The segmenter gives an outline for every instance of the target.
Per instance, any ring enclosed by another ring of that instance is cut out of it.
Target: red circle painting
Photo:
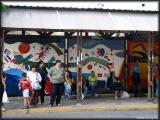
[[[30,45],[28,43],[24,43],[24,42],[20,44],[18,50],[19,48],[20,53],[24,54],[28,52],[29,52],[30,48]]]
[[[87,66],[88,70],[91,70],[92,69],[92,65],[90,64]]]

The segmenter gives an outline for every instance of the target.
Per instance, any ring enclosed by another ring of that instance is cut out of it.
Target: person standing
[[[23,100],[24,108],[27,109],[30,107],[30,101],[29,96],[30,98],[30,92],[32,92],[32,87],[30,82],[31,81],[27,79],[27,75],[24,71],[24,73],[22,73],[22,80],[20,80],[19,85],[18,85],[20,90],[22,90],[23,96]]]
[[[139,63],[139,62],[137,59],[131,69],[132,78],[133,82],[133,87],[134,97],[140,96],[141,94],[141,82],[140,77],[141,69]]]
[[[6,82],[5,84],[6,76],[4,72],[3,71],[2,74],[1,73],[2,77],[1,75],[1,79],[0,83],[1,81],[0,86],[0,106],[2,111],[5,111],[6,109],[3,102],[3,96],[4,92],[6,89]],[[2,64],[1,68],[2,66],[2,71],[4,70],[3,69],[4,63],[2,63]]]
[[[85,99],[88,93],[88,80],[85,80],[82,75],[83,80],[82,78],[82,89],[83,93],[82,96],[82,100]]]
[[[88,79],[89,81],[89,86],[91,87],[92,95],[94,98],[96,95],[96,88],[97,78],[94,71],[91,71],[91,74]]]
[[[31,66],[31,72],[30,70],[27,74],[27,78],[31,81],[31,85],[33,89],[33,91],[31,97],[31,105],[35,105],[35,107],[38,103],[39,90],[41,89],[40,83],[42,79],[40,74],[37,72],[36,71],[36,66]]]
[[[70,99],[71,95],[71,90],[73,81],[72,76],[71,74],[73,74],[69,71],[65,71],[65,85],[64,83],[65,90],[65,94],[66,100]]]
[[[53,107],[55,101],[56,99],[56,106],[59,106],[61,101],[61,97],[64,91],[64,71],[61,66],[61,62],[60,60],[56,60],[55,65],[56,66],[51,67],[49,72],[48,76],[52,83],[52,92],[51,96],[50,103],[49,107]]]
[[[44,102],[45,90],[44,92],[45,88],[46,78],[48,73],[44,65],[44,63],[45,62],[41,61],[39,62],[38,62],[36,70],[36,72],[40,73],[42,79],[40,83],[41,87],[42,87],[40,91],[40,93],[39,96],[40,94],[41,104],[44,104]]]
[[[158,97],[159,99],[160,95],[160,69],[159,71],[160,68],[158,67],[158,63],[156,66],[156,78],[155,76],[156,84],[156,97]]]

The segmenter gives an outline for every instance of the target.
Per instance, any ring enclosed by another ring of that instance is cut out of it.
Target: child
[[[27,109],[30,107],[30,103],[29,96],[30,91],[32,91],[32,89],[31,84],[29,80],[27,80],[27,74],[26,73],[22,73],[22,79],[19,83],[19,89],[21,89],[23,94],[23,96],[24,108],[28,108]]]
[[[71,95],[71,90],[72,82],[73,82],[71,73],[69,71],[65,71],[65,97],[67,99],[65,100],[70,99]]]

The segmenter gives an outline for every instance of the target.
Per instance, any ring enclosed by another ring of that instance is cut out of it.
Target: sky
[[[72,2],[74,1],[66,2],[45,2],[41,1],[37,2],[23,2],[19,1],[21,2],[15,1],[17,2],[7,1],[3,1],[2,0],[3,4],[8,5],[16,5],[25,6],[23,5],[28,6],[35,6],[52,7],[68,7],[85,8],[94,8],[111,9],[119,9],[136,10],[145,10],[158,11],[158,2],[154,1],[153,2],[149,1],[139,2],[131,1],[133,2],[121,2],[123,1],[115,2],[105,2],[107,1],[103,2]],[[145,6],[142,6],[142,4],[145,4]]]

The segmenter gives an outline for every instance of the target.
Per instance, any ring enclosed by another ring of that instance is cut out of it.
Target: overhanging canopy
[[[9,8],[9,9],[3,12],[2,15],[2,27],[7,28],[15,28],[42,29],[63,30],[89,30],[93,31],[96,30],[117,31],[158,31],[158,13],[154,13],[124,12],[118,12],[110,11],[112,12],[106,11],[91,11],[83,10],[85,11],[73,10],[65,10],[47,9],[49,10],[43,9],[32,9],[26,8],[28,9],[18,8]]]

